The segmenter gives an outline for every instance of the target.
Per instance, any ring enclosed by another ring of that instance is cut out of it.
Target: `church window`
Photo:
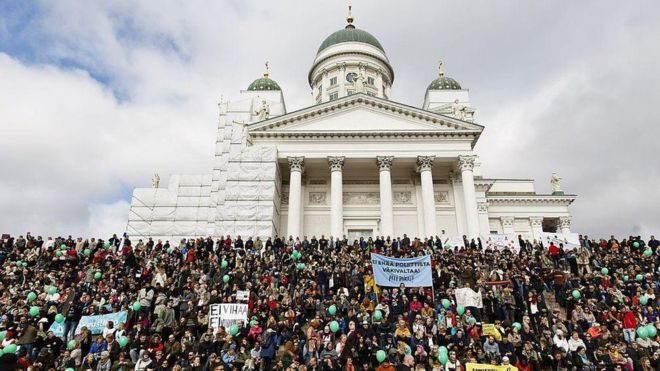
[[[367,80],[367,84],[369,85],[373,85],[371,86],[375,85],[375,79],[372,77],[368,77]]]
[[[337,85],[337,77],[331,77],[330,80],[330,85],[332,86]]]
[[[334,93],[330,93],[329,98],[330,102],[331,101],[338,99],[338,92],[332,92]]]

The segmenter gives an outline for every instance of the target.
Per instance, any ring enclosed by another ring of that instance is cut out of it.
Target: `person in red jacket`
[[[624,339],[629,344],[635,341],[635,337],[637,325],[637,319],[635,313],[631,311],[628,306],[624,306],[624,308],[621,314],[622,325],[623,329]]]
[[[560,251],[558,246],[557,246],[552,242],[550,242],[550,244],[548,248],[549,253],[553,261],[555,266],[558,266],[559,252]]]

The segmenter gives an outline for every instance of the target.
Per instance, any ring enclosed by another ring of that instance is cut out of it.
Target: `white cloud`
[[[305,76],[319,44],[329,34],[344,26],[345,6],[321,1],[246,2],[140,1],[121,0],[109,2],[41,1],[38,13],[17,32],[11,14],[0,14],[0,41],[10,43],[7,33],[20,32],[28,60],[0,53],[0,204],[5,211],[0,218],[2,230],[48,234],[108,234],[121,225],[126,196],[133,187],[147,186],[154,170],[167,182],[167,174],[205,172],[210,168],[219,95],[230,99],[261,74],[264,60],[271,60],[272,75],[283,88],[290,111],[312,103]],[[659,5],[653,2],[539,3],[516,1],[504,4],[492,1],[413,3],[366,0],[353,4],[357,26],[373,33],[384,46],[397,74],[392,99],[420,106],[425,87],[434,77],[437,58],[444,58],[448,74],[469,88],[479,121],[487,127],[478,147],[488,176],[535,176],[540,191],[546,191],[549,172],[560,170],[566,190],[580,194],[574,206],[574,229],[596,234],[646,232],[660,229],[653,208],[660,201],[654,187],[660,178],[653,160],[658,152],[658,128],[652,110],[658,98],[657,41],[660,30],[656,17]]]

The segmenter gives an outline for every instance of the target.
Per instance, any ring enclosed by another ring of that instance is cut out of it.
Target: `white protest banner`
[[[457,306],[470,307],[483,308],[482,297],[480,293],[474,291],[470,288],[460,288],[455,290],[456,302]]]
[[[371,256],[372,267],[376,284],[380,286],[393,287],[398,287],[401,283],[408,287],[430,287],[433,285],[432,280],[432,274],[431,259],[430,255],[406,259],[400,259],[387,257],[379,254],[372,253]]]
[[[247,290],[238,290],[236,294],[236,299],[242,301],[248,301],[249,299],[249,291]]]
[[[443,234],[442,239],[442,246],[446,249],[452,249],[458,247],[459,249],[463,247],[465,247],[464,241],[462,236],[444,236]]]
[[[520,251],[520,245],[518,241],[517,235],[514,233],[510,233],[508,234],[497,234],[481,235],[482,245],[484,249],[499,250],[509,250],[516,253]]]
[[[561,233],[555,233],[539,232],[536,237],[543,245],[546,249],[552,241],[557,247],[563,244],[564,250],[571,250],[580,247],[579,234],[575,233],[569,233],[565,234]]]
[[[231,326],[241,321],[245,324],[247,323],[248,315],[248,304],[228,303],[224,304],[211,304],[209,311],[209,327],[216,329],[223,326],[226,330]]]

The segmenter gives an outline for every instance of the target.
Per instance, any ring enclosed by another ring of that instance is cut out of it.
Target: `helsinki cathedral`
[[[313,96],[309,107],[287,112],[283,91],[266,67],[263,77],[256,79],[233,100],[220,102],[213,166],[206,174],[170,176],[166,186],[161,186],[159,176],[154,174],[153,187],[134,189],[126,232],[135,238],[150,237],[174,240],[210,236],[276,236],[349,238],[383,236],[429,237],[439,235],[476,237],[492,234],[520,234],[531,239],[541,232],[570,233],[571,218],[569,206],[577,197],[561,191],[559,176],[552,174],[550,194],[536,193],[533,179],[500,179],[481,173],[481,159],[474,149],[485,127],[478,120],[467,89],[447,74],[441,62],[436,77],[429,83],[421,106],[412,106],[390,100],[395,76],[384,47],[376,37],[355,25],[349,8],[346,26],[323,39],[306,76]]]

